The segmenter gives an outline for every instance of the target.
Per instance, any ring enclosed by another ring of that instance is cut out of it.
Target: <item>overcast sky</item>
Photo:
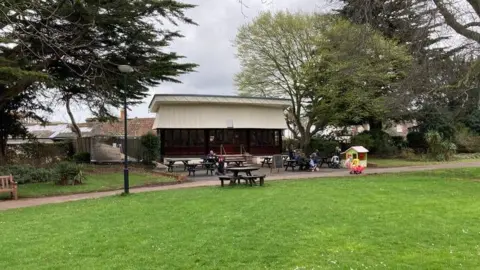
[[[237,0],[186,0],[182,2],[199,5],[197,7],[188,11],[188,16],[197,22],[199,26],[183,25],[178,26],[185,37],[174,41],[170,47],[171,50],[185,56],[187,61],[199,64],[196,72],[185,75],[181,77],[182,84],[174,84],[166,83],[150,90],[151,94],[142,105],[134,107],[129,113],[129,117],[155,117],[148,112],[148,104],[155,93],[201,94],[226,95],[236,94],[236,90],[233,81],[234,74],[238,72],[240,67],[235,55],[235,49],[232,44],[239,26],[250,21],[260,12],[266,10],[276,11],[280,10],[301,11],[324,11],[331,10],[334,6],[330,0],[274,0],[269,4],[262,4],[269,0],[243,0],[248,7],[242,9]],[[64,108],[57,108],[56,113],[50,117],[50,121],[70,122]],[[85,109],[77,106],[73,111],[77,121],[83,122],[90,115]]]

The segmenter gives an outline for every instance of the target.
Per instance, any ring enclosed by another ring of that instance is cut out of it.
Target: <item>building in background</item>
[[[154,96],[149,106],[150,112],[157,114],[153,126],[161,140],[161,157],[175,157],[202,156],[212,150],[218,154],[227,155],[235,155],[248,153],[252,155],[269,155],[282,153],[282,134],[286,127],[284,110],[292,103],[287,99],[242,97],[235,96],[187,95],[176,95],[163,94]]]

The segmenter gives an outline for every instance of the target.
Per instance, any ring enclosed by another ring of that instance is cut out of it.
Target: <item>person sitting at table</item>
[[[218,162],[216,175],[225,175],[225,162],[223,157],[219,157],[221,158],[218,158]]]
[[[299,170],[305,170],[309,168],[309,162],[305,156],[305,154],[303,153],[299,153],[296,158],[297,165],[299,166]]]
[[[207,154],[206,159],[207,162],[216,162],[218,161],[218,157],[217,156],[214,152],[213,150],[209,150],[211,151]]]

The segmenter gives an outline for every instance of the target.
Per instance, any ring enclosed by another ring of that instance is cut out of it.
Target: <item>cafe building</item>
[[[291,101],[287,99],[227,96],[158,94],[153,97],[149,107],[150,112],[156,113],[153,129],[157,132],[161,142],[160,154],[162,159],[173,157],[197,157],[204,156],[211,150],[218,154],[227,155],[236,155],[248,153],[254,156],[281,154],[283,149],[282,142],[282,135],[286,127],[284,110],[290,106]]]

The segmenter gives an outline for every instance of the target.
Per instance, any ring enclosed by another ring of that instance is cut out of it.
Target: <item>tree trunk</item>
[[[383,130],[383,125],[382,121],[375,119],[369,119],[368,123],[369,125],[369,129],[371,133],[375,133],[380,132]]]
[[[71,121],[71,126],[72,124],[73,132],[78,136],[76,137],[81,138],[82,136],[81,131],[77,124],[75,120],[72,112],[70,106],[70,102],[71,98],[69,97],[67,97],[65,101],[66,105],[67,112]]]
[[[303,152],[307,155],[309,155],[311,151],[311,144],[310,146],[311,140],[311,135],[309,134],[302,134],[302,135],[300,139],[300,146]]]

